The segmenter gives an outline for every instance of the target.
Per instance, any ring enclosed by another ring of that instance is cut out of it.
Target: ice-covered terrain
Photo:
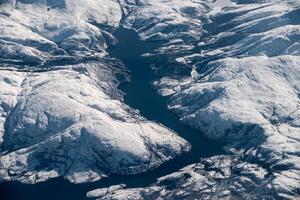
[[[107,42],[111,42],[112,38],[111,34],[104,29],[100,29],[94,25],[97,23],[112,27],[117,26],[121,18],[122,13],[119,4],[113,1],[108,0],[94,1],[96,0],[84,1],[70,1],[60,0],[56,1],[42,0],[28,0],[12,1],[8,0],[8,3],[3,3],[0,8],[1,19],[1,45],[0,50],[2,63],[22,64],[43,65],[46,61],[57,62],[61,60],[73,62],[78,62],[89,58],[98,57],[104,54],[107,46]]]
[[[1,71],[1,88],[6,88],[1,94],[1,106],[5,111],[5,129],[2,146],[4,153],[1,158],[1,177],[5,180],[17,179],[26,182],[32,182],[44,180],[48,178],[63,175],[73,182],[81,182],[97,180],[102,177],[112,173],[121,174],[133,174],[145,171],[161,164],[188,149],[186,142],[173,134],[170,130],[141,118],[118,100],[113,99],[102,91],[98,84],[83,72],[81,67],[76,71],[77,66],[73,66],[68,69],[63,69],[40,73],[12,72]],[[87,74],[91,72],[101,80],[104,70],[98,70],[105,67],[95,64],[85,64]]]
[[[194,1],[190,0],[183,1],[179,0],[160,0],[156,1],[146,0],[137,1],[131,0],[126,0],[123,4],[124,9],[127,14],[123,21],[125,27],[134,29],[139,33],[141,38],[154,41],[157,40],[182,40],[188,42],[199,39],[203,30],[202,27],[202,20],[205,14],[208,10],[209,0],[198,0]]]
[[[230,198],[259,199],[264,198],[277,199],[294,199],[300,197],[300,4],[298,0],[237,0],[233,1],[187,0],[138,0],[82,0],[78,1],[64,0],[55,1],[37,0],[2,0],[0,7],[0,57],[1,61],[0,86],[0,133],[2,137],[1,176],[3,180],[18,180],[26,182],[40,181],[51,177],[64,176],[74,182],[92,181],[113,173],[128,174],[141,172],[157,166],[189,149],[188,144],[167,128],[145,119],[122,102],[122,94],[117,89],[119,75],[126,74],[124,66],[107,55],[106,48],[116,42],[112,34],[113,29],[121,25],[136,31],[142,40],[153,41],[163,40],[164,44],[154,53],[145,55],[151,62],[158,79],[153,84],[159,93],[169,99],[168,108],[180,116],[182,122],[200,130],[208,137],[224,143],[230,156],[218,156],[202,160],[175,173],[161,178],[151,187],[126,189],[122,186],[92,191],[87,195],[93,198],[112,199],[190,199]]]
[[[121,200],[138,199],[210,199],[274,199],[278,198],[270,186],[268,188],[268,180],[270,179],[266,170],[255,164],[244,163],[232,156],[218,156],[207,159],[202,159],[199,163],[188,166],[175,173],[159,178],[155,184],[146,188],[126,189],[126,185],[117,185],[102,189],[98,189],[88,192],[87,195],[90,198],[96,198],[100,200],[117,199]],[[235,175],[239,172],[239,176]]]
[[[227,151],[235,155],[234,160],[230,157],[226,159],[233,170],[229,172],[231,181],[227,182],[227,178],[212,175],[214,183],[199,180],[197,176],[205,176],[205,166],[200,173],[194,173],[194,165],[181,171],[188,173],[187,178],[177,179],[178,173],[172,174],[166,184],[161,184],[160,180],[152,187],[144,189],[114,189],[102,198],[107,199],[134,197],[138,199],[157,198],[166,199],[183,198],[190,194],[189,190],[196,191],[191,197],[196,198],[212,198],[214,194],[204,195],[200,186],[193,185],[200,182],[204,188],[209,190],[214,189],[213,185],[224,181],[228,184],[224,189],[222,184],[213,191],[223,191],[228,195],[236,196],[232,191],[237,191],[242,198],[249,199],[260,199],[266,194],[268,198],[279,199],[283,198],[292,199],[299,198],[300,188],[300,98],[300,45],[300,6],[299,1],[292,0],[286,1],[274,1],[256,1],[214,2],[202,1],[197,8],[189,11],[189,15],[180,14],[186,20],[172,20],[164,14],[157,14],[152,17],[145,10],[149,5],[137,10],[144,14],[134,14],[129,16],[125,24],[137,30],[142,38],[147,40],[162,39],[168,42],[154,54],[149,56],[157,63],[154,68],[161,79],[153,83],[160,94],[170,99],[169,108],[180,116],[182,122],[204,131],[206,136],[225,143]],[[175,21],[180,28],[182,24],[189,24],[177,34],[178,30],[173,28]],[[146,19],[157,20],[162,19],[163,24],[150,22]],[[235,170],[236,162],[246,167]],[[175,0],[172,5],[167,7],[176,10]],[[220,171],[222,167],[216,167],[213,172]],[[250,178],[243,175],[251,173]],[[257,169],[265,174],[256,173]],[[99,194],[107,191],[100,189]],[[191,18],[191,12],[196,14]],[[196,21],[196,28],[192,27]],[[159,6],[158,10],[165,7]]]
[[[190,149],[189,144],[167,128],[154,122],[148,121],[122,102],[122,94],[117,88],[118,83],[117,76],[126,76],[126,71],[121,63],[108,57],[105,49],[115,40],[107,30],[118,26],[122,13],[119,4],[114,1],[25,1],[21,1],[10,1],[2,3],[0,9],[0,40],[1,44],[0,101],[1,122],[0,120],[1,149],[0,170],[1,180],[15,180],[32,183],[59,176],[63,176],[72,182],[83,182],[94,181],[111,174],[134,174],[143,172],[158,166],[167,161]]]

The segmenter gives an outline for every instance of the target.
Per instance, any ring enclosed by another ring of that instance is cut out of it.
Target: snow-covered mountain
[[[256,164],[244,163],[232,156],[217,156],[207,159],[203,159],[198,163],[184,168],[175,173],[159,178],[156,183],[146,188],[127,188],[124,184],[112,186],[108,188],[96,189],[87,193],[87,197],[101,199],[119,199],[123,200],[136,199],[277,199],[278,197],[268,185],[269,184],[268,171]],[[237,172],[242,172],[238,175],[237,177]]]
[[[111,29],[118,25],[122,15],[120,5],[113,1],[35,1],[22,1],[6,2],[1,4],[0,19],[1,62],[0,85],[1,116],[0,127],[2,156],[0,162],[0,172],[2,180],[16,180],[33,183],[62,175],[74,183],[94,181],[111,174],[133,174],[144,172],[165,162],[190,149],[189,144],[177,136],[174,132],[159,124],[146,120],[135,111],[122,102],[122,93],[117,88],[118,82],[117,75],[127,76],[126,71],[120,62],[107,56],[106,49],[108,45],[114,41],[111,33],[107,32],[106,27]]]
[[[190,149],[189,145],[172,131],[159,124],[148,121],[122,102],[122,93],[117,89],[119,76],[127,77],[126,67],[107,53],[107,47],[117,42],[112,34],[113,30],[120,26],[135,30],[143,41],[164,41],[163,45],[153,53],[144,55],[150,61],[157,76],[154,86],[160,94],[168,99],[168,108],[180,116],[181,122],[200,130],[208,137],[224,143],[229,156],[218,156],[202,160],[175,173],[159,179],[152,187],[127,189],[123,186],[98,190],[88,193],[90,197],[108,199],[165,199],[200,198],[293,199],[300,197],[300,4],[299,0],[224,0],[159,0],[155,1],[145,0],[83,0],[77,1],[23,0],[19,1],[3,0],[0,6],[0,59],[1,64],[0,83],[0,134],[2,138],[1,176],[3,180],[20,180],[26,182],[42,181],[51,177],[64,176],[74,182],[93,181],[112,173],[129,174],[141,172],[157,166]]]
[[[299,1],[272,1],[265,3],[238,4],[222,10],[223,11],[207,18],[210,22],[205,26],[208,32],[197,42],[189,45],[186,52],[179,51],[175,53],[171,51],[173,45],[164,47],[160,53],[167,54],[179,63],[172,71],[174,75],[164,77],[155,83],[161,94],[169,96],[170,100],[169,108],[180,115],[183,122],[204,131],[208,137],[222,141],[228,144],[228,150],[240,155],[242,160],[246,163],[258,164],[268,171],[270,178],[270,184],[265,187],[271,187],[279,196],[293,199],[295,194],[299,195],[300,181],[300,167],[299,148],[300,130],[299,126],[300,114],[300,101],[299,97],[300,89],[300,50],[299,46],[300,36],[300,6]],[[191,76],[182,76],[177,74],[178,68],[192,67]]]

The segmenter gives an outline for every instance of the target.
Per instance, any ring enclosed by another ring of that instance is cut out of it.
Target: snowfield
[[[145,188],[127,188],[123,185],[97,189],[88,193],[87,197],[103,199],[203,199],[219,198],[228,199],[296,199],[300,197],[300,6],[299,0],[237,0],[233,1],[187,0],[139,0],[82,0],[78,1],[64,0],[57,1],[29,0],[3,0],[0,6],[0,128],[1,143],[0,176],[2,180],[16,180],[32,183],[61,175],[75,183],[93,181],[112,174],[136,174],[156,167],[190,149],[189,144],[167,128],[143,118],[139,113],[122,103],[122,93],[117,88],[119,81],[116,77],[121,75],[126,77],[126,67],[108,55],[106,48],[116,42],[111,31],[120,26],[135,30],[143,41],[164,41],[163,45],[153,53],[144,55],[151,63],[157,77],[153,84],[159,94],[168,98],[168,108],[180,116],[181,122],[200,130],[208,137],[223,143],[229,155],[204,159],[175,173],[159,178],[155,184]]]
[[[219,13],[214,13],[209,18],[209,22],[203,26],[208,32],[195,44],[185,43],[181,45],[189,46],[182,51],[172,51],[173,45],[166,45],[158,51],[156,56],[167,55],[175,67],[164,77],[154,83],[160,94],[170,98],[169,108],[178,114],[183,122],[204,131],[206,136],[226,143],[228,151],[240,156],[245,163],[254,163],[263,166],[270,174],[269,184],[263,187],[271,187],[279,198],[294,199],[295,195],[299,195],[300,181],[300,160],[299,156],[300,138],[300,101],[299,97],[300,91],[300,59],[299,55],[300,27],[300,4],[296,1],[271,1],[267,3],[237,4],[224,9]],[[163,71],[163,67],[158,66],[158,71]],[[180,74],[183,68],[186,72]],[[248,199],[247,195],[242,197]]]
[[[5,126],[2,119],[2,126],[5,131],[3,138],[2,149],[5,153],[1,157],[0,163],[2,180],[18,180],[32,183],[63,175],[72,182],[78,183],[97,180],[112,173],[119,174],[136,174],[158,166],[164,162],[169,160],[189,149],[188,144],[169,130],[159,125],[144,119],[120,101],[112,98],[103,92],[100,86],[86,74],[91,73],[99,73],[97,77],[101,79],[104,71],[95,71],[103,66],[96,64],[86,64],[82,66],[74,66],[64,69],[40,73],[12,72],[1,71],[1,87],[10,89],[1,93],[1,107],[5,116]],[[9,91],[18,91],[17,94]]]
[[[92,198],[96,198],[100,200],[117,199],[121,200],[138,199],[220,199],[261,199],[271,197],[272,195],[273,199],[278,198],[272,189],[268,185],[268,172],[264,169],[255,164],[247,164],[242,162],[234,157],[228,156],[218,156],[207,159],[202,159],[199,163],[188,166],[175,173],[159,178],[155,184],[146,188],[141,188],[127,189],[125,185],[118,185],[107,188],[93,190],[87,193],[87,197]],[[236,175],[237,171],[242,173],[237,177]]]
[[[300,162],[299,153],[300,130],[299,126],[300,114],[300,101],[299,97],[300,71],[299,46],[300,36],[299,27],[300,5],[298,1],[285,1],[251,2],[246,5],[244,1],[228,2],[214,2],[202,1],[203,10],[194,17],[201,30],[190,29],[195,21],[186,16],[189,28],[180,30],[179,34],[174,34],[179,31],[166,19],[164,14],[148,17],[148,13],[130,16],[128,22],[140,35],[142,39],[153,40],[153,35],[158,36],[154,39],[162,39],[168,42],[155,53],[147,56],[159,61],[154,68],[161,78],[153,83],[160,94],[169,98],[169,108],[180,116],[182,122],[203,131],[207,137],[224,142],[229,153],[235,155],[234,160],[244,166],[256,166],[236,169],[231,171],[230,179],[213,175],[213,180],[207,181],[206,166],[201,173],[192,174],[194,165],[187,169],[182,169],[183,173],[182,178],[177,179],[178,173],[171,174],[166,184],[161,184],[160,180],[152,186],[144,189],[120,187],[97,190],[87,195],[93,198],[108,199],[146,199],[155,197],[159,199],[206,198],[229,198],[241,197],[245,199],[260,199],[264,197],[274,199],[294,199],[299,197],[300,179]],[[165,23],[160,26],[156,23],[147,25],[148,18],[153,19],[163,18]],[[231,157],[227,159],[231,169],[235,167]],[[139,21],[143,21],[145,26],[139,28]],[[219,165],[213,172],[223,170]],[[226,181],[225,185],[217,186],[220,182]],[[251,178],[243,176],[251,173]],[[178,20],[178,24],[182,25],[182,20]],[[182,35],[189,35],[190,40]],[[213,192],[206,194],[206,189]],[[255,171],[263,171],[263,175]],[[171,30],[165,33],[164,29]],[[145,21],[138,18],[143,17]]]
[[[1,5],[0,10],[1,15],[0,22],[1,26],[0,33],[1,45],[0,50],[1,54],[0,59],[5,63],[25,64],[23,63],[42,64],[46,61],[75,60],[86,59],[90,57],[98,57],[106,53],[107,42],[113,37],[105,29],[101,30],[93,24],[101,24],[113,27],[118,26],[122,14],[119,4],[113,1],[75,1],[43,1],[33,0],[31,1],[15,1]]]
[[[54,177],[63,176],[72,182],[77,183],[95,181],[112,174],[136,174],[152,169],[190,149],[189,143],[178,137],[174,132],[159,124],[147,120],[122,102],[122,93],[117,88],[118,83],[117,75],[127,76],[125,68],[116,60],[107,57],[106,48],[110,44],[116,41],[108,30],[118,26],[122,14],[120,5],[114,1],[14,1],[1,3],[0,12],[1,71],[0,76],[0,105],[1,119],[0,124],[1,148],[0,171],[1,181],[17,180],[22,182],[33,183],[46,180]]]

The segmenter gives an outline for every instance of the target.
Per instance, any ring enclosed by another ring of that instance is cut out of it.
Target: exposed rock
[[[188,166],[175,173],[159,178],[156,183],[151,186],[144,188],[127,188],[123,185],[117,186],[113,186],[109,188],[99,189],[90,192],[86,195],[91,198],[96,198],[99,200],[107,200],[116,199],[120,200],[139,199],[204,199],[276,199],[281,199],[284,197],[276,195],[274,188],[269,183],[274,177],[268,173],[265,169],[256,164],[246,163],[234,156],[217,156],[207,159],[203,159],[197,164]],[[293,196],[283,196],[286,197],[293,198]]]

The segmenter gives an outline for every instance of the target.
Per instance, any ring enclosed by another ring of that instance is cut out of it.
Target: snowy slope
[[[77,60],[89,57],[95,57],[106,53],[107,41],[112,37],[110,33],[95,26],[97,24],[101,24],[109,26],[117,26],[121,18],[122,13],[119,4],[113,1],[88,1],[90,2],[82,1],[37,1],[18,1],[1,5],[0,9],[1,17],[1,33],[0,37],[1,47],[1,55],[0,59],[5,63],[25,63],[42,64],[48,61],[55,61],[65,59],[70,59]],[[53,6],[48,2],[62,2],[57,6]]]
[[[62,175],[73,183],[94,181],[111,174],[134,174],[143,172],[158,166],[167,161],[190,149],[189,144],[178,136],[172,131],[154,122],[148,121],[122,102],[122,94],[117,88],[118,82],[117,75],[126,76],[124,68],[118,61],[107,57],[106,48],[114,39],[109,31],[118,25],[122,14],[120,6],[116,1],[20,1],[8,1],[1,4],[0,9],[0,57],[1,61],[0,86],[0,126],[1,146],[0,171],[1,181],[8,180],[16,180],[29,183],[33,183]]]
[[[272,189],[266,187],[268,178],[266,178],[268,172],[259,166],[254,164],[246,164],[231,156],[216,156],[208,159],[202,159],[199,163],[185,167],[179,171],[163,177],[159,178],[155,184],[146,188],[127,188],[123,185],[112,186],[108,188],[98,189],[88,192],[87,195],[90,198],[96,198],[100,200],[117,199],[121,200],[140,199],[214,199],[223,199],[227,200],[234,199],[274,199],[278,198]],[[236,171],[242,171],[240,177],[236,177]]]
[[[123,6],[127,14],[124,19],[124,23],[125,27],[134,29],[140,34],[141,39],[154,40],[170,40],[175,39],[187,41],[191,41],[199,39],[203,30],[202,27],[202,19],[205,13],[209,11],[208,6],[211,1],[205,0],[195,0],[197,1],[189,0],[184,1],[178,0],[160,0],[154,1],[146,0],[136,1],[124,0]]]
[[[125,22],[126,26],[131,27],[138,31],[142,39],[150,40],[157,39],[162,39],[168,42],[149,57],[156,62],[155,70],[161,79],[153,83],[160,94],[169,98],[169,108],[180,116],[183,123],[190,125],[203,131],[206,136],[225,143],[227,151],[234,155],[234,162],[228,157],[230,176],[220,177],[215,172],[223,169],[213,168],[211,173],[214,180],[206,180],[210,170],[205,167],[198,172],[198,168],[194,166],[171,175],[165,183],[157,182],[153,187],[130,189],[115,188],[98,190],[88,194],[105,199],[128,199],[132,198],[143,199],[155,197],[160,199],[187,198],[213,198],[215,194],[224,195],[217,198],[236,198],[237,191],[242,198],[251,199],[271,198],[276,199],[294,199],[299,197],[300,179],[299,153],[300,130],[299,126],[300,114],[300,102],[299,98],[300,90],[300,70],[299,47],[300,35],[299,28],[300,4],[296,0],[282,1],[270,0],[272,1],[254,1],[216,2],[202,1],[197,8],[201,5],[203,9],[192,18],[188,15],[173,21],[164,14],[169,12],[157,12],[153,16],[144,8],[153,7],[156,3],[147,4],[140,8],[133,9],[137,14],[130,15]],[[169,1],[164,1],[169,9],[178,6],[174,0],[172,5],[168,5]],[[185,24],[186,29],[175,29],[174,22],[180,27]],[[220,192],[206,194],[206,189]],[[149,19],[158,21],[161,23],[147,23]],[[237,163],[245,167],[234,169]],[[218,186],[220,181],[229,184]],[[163,5],[158,8],[153,10],[165,9]],[[193,26],[196,19],[197,27]],[[176,18],[174,14],[172,19]]]
[[[157,70],[166,76],[154,83],[161,94],[170,98],[169,108],[180,115],[183,122],[204,131],[206,136],[228,144],[228,150],[241,156],[245,162],[260,163],[271,175],[270,186],[281,197],[291,195],[287,198],[293,199],[294,194],[299,194],[300,172],[299,144],[300,130],[299,126],[300,114],[300,102],[299,97],[300,71],[299,46],[300,36],[299,27],[300,5],[298,1],[271,1],[267,3],[234,4],[227,8],[223,8],[222,12],[209,12],[208,22],[203,25],[207,33],[196,43],[183,43],[190,48],[182,48],[182,51],[172,51],[173,45],[165,45],[155,56],[167,56],[173,68],[169,68],[169,73],[164,73],[164,67],[158,66]]]
[[[121,25],[136,30],[143,40],[153,41],[162,40],[166,43],[152,55],[147,55],[153,62],[157,78],[154,84],[160,94],[169,98],[169,108],[180,116],[182,122],[203,131],[206,136],[226,144],[226,150],[233,155],[224,158],[216,157],[208,159],[212,163],[221,158],[221,164],[210,168],[202,161],[160,180],[152,188],[124,189],[118,187],[91,192],[88,196],[102,197],[101,193],[105,192],[104,199],[135,197],[141,199],[149,197],[172,198],[191,194],[192,198],[202,198],[200,191],[220,191],[219,198],[236,198],[235,190],[245,199],[276,198],[294,199],[299,197],[300,179],[300,137],[300,99],[300,58],[300,5],[298,0],[238,0],[232,1],[188,0],[138,0],[106,0],[54,1],[30,0],[8,1],[0,5],[0,59],[3,66],[0,92],[1,108],[0,128],[5,152],[1,158],[2,176],[6,180],[15,179],[27,182],[38,181],[65,174],[70,181],[79,182],[95,180],[112,173],[136,173],[156,166],[189,149],[187,143],[162,126],[145,120],[119,100],[121,95],[117,89],[116,70],[121,73],[120,65],[110,59],[104,49],[115,41],[111,33],[112,29]],[[45,68],[49,70],[37,73],[25,71]],[[54,153],[45,159],[39,155],[49,151]],[[139,146],[138,150],[130,148],[127,142]],[[111,152],[116,153],[107,160],[102,159]],[[42,165],[45,160],[54,164],[47,167]],[[87,155],[93,155],[85,162],[81,162]],[[61,154],[67,154],[69,159],[61,158]],[[73,151],[74,144],[81,153]],[[208,198],[216,197],[208,192]],[[116,90],[118,99],[112,95]]]

